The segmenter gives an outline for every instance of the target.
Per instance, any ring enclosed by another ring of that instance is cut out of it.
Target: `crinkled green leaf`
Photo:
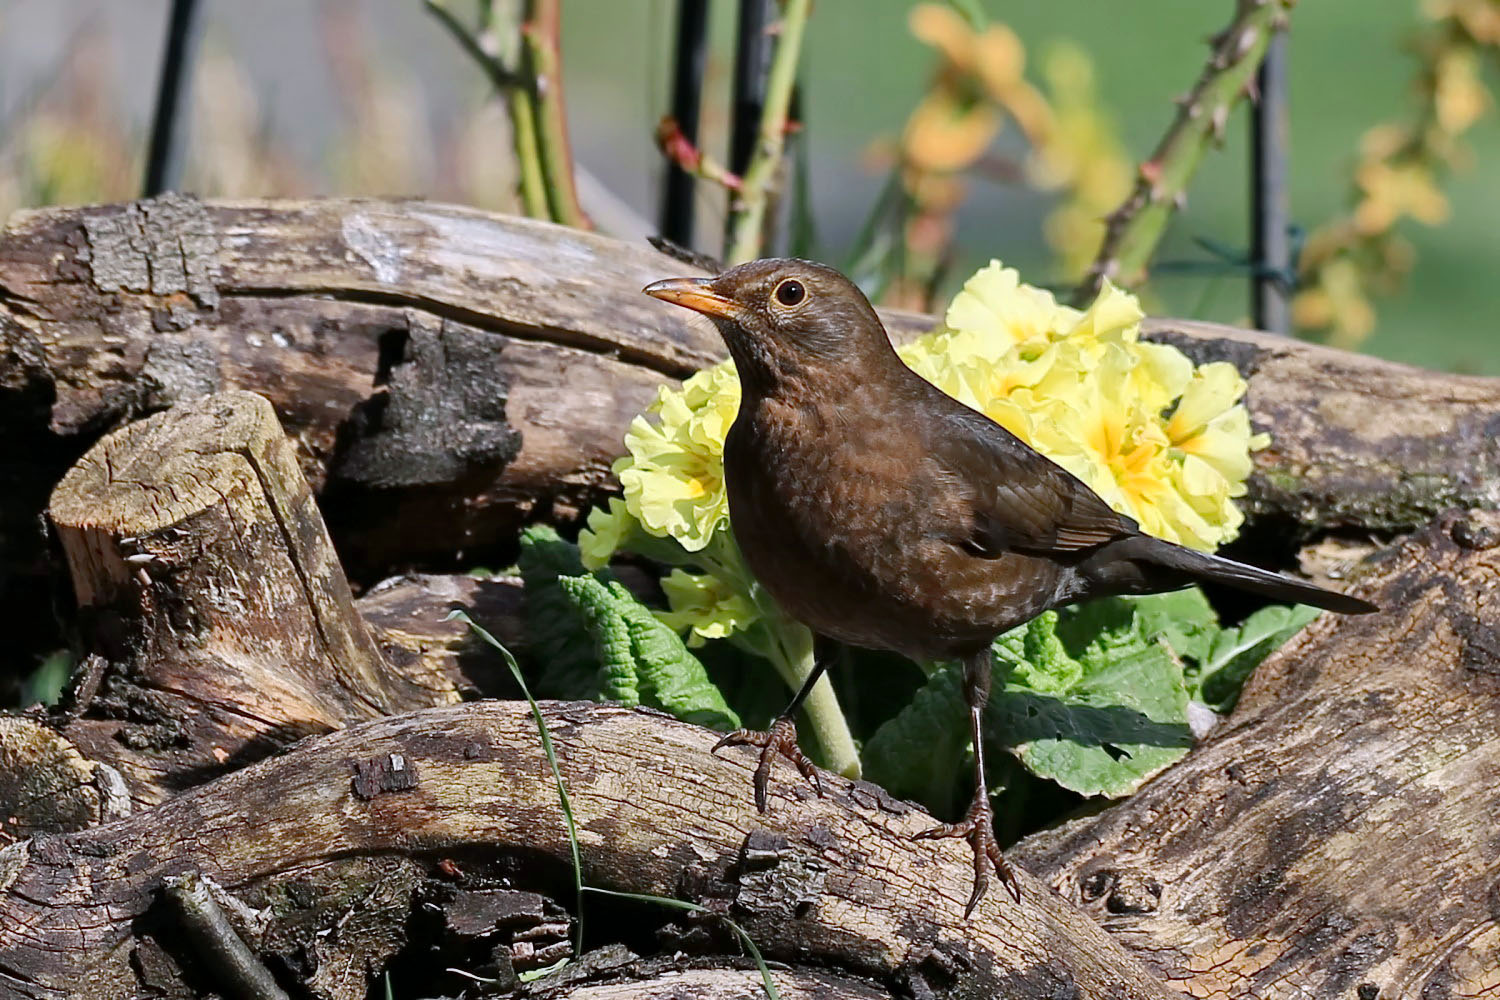
[[[586,628],[580,611],[558,584],[559,577],[585,574],[576,545],[562,539],[550,525],[535,525],[522,532],[518,563],[524,585],[528,659],[540,667],[535,687],[541,696],[564,699],[594,699],[600,696],[598,662],[593,638]]]
[[[598,667],[595,697],[632,706],[641,704],[640,687],[631,634],[627,623],[618,608],[618,601],[605,585],[590,575],[560,576],[556,582],[581,617],[584,629],[593,640],[595,657]]]
[[[1187,695],[1180,662],[1161,640],[1146,636],[1144,618],[1138,613],[1100,634],[1075,659],[1065,650],[1057,633],[1058,613],[1049,611],[1021,628],[1023,658],[1016,659],[1014,633],[1000,638],[994,646],[997,663],[1004,668],[1004,686],[993,695],[985,718],[986,738],[1007,744],[1029,770],[1083,795],[1124,796],[1184,754],[1192,743],[1187,721]],[[1036,658],[1052,661],[1064,658],[1071,662],[1037,670]],[[1055,682],[1065,676],[1071,681],[1064,687]]]
[[[1224,630],[1214,637],[1210,649],[1190,678],[1193,697],[1221,713],[1233,709],[1245,681],[1256,666],[1321,613],[1319,609],[1306,605],[1264,607],[1251,615],[1237,628]]]
[[[1029,770],[1080,794],[1118,797],[1132,793],[1145,780],[1180,758],[1192,744],[1187,721],[1187,696],[1180,663],[1162,643],[1141,640],[1134,643],[1110,643],[1107,653],[1090,652],[1078,661],[1079,682],[1065,691],[1037,691],[1018,681],[1013,670],[1002,689],[995,693],[985,717],[986,738],[1006,743]],[[1025,627],[1045,632],[1052,627],[1044,616]]]
[[[558,578],[558,585],[577,610],[593,643],[598,664],[598,689],[602,698],[656,707],[686,721],[723,730],[738,728],[739,720],[708,677],[706,671],[675,631],[667,626],[618,581],[602,582],[590,574]]]
[[[1115,642],[1135,642],[1138,634],[1148,639],[1160,638],[1165,641],[1180,658],[1197,662],[1204,659],[1220,629],[1217,615],[1199,587],[1136,597],[1115,597],[1093,601],[1066,609],[1060,613],[1057,632],[1074,656],[1081,656],[1090,647]]]

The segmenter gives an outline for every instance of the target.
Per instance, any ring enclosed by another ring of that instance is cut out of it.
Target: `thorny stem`
[[[692,177],[717,184],[731,191],[740,190],[742,179],[712,157],[697,147],[685,134],[676,119],[669,115],[662,118],[657,127],[656,139],[659,150],[674,165]]]
[[[1104,278],[1129,286],[1144,280],[1150,259],[1173,212],[1185,202],[1186,189],[1210,143],[1220,143],[1232,108],[1251,90],[1253,79],[1275,31],[1283,29],[1294,0],[1239,0],[1233,23],[1212,40],[1213,52],[1205,69],[1188,96],[1180,100],[1179,113],[1149,160],[1140,165],[1134,190],[1116,211],[1109,216],[1103,246],[1074,297],[1077,303],[1087,302],[1096,294]]]
[[[560,0],[528,0],[523,18],[504,33],[496,31],[493,0],[481,0],[477,29],[472,30],[459,21],[442,0],[425,0],[425,5],[504,96],[511,123],[518,170],[518,192],[526,215],[576,226],[589,224],[579,207],[573,176],[559,70]],[[511,42],[505,53],[499,51],[503,33]]]
[[[762,252],[766,219],[773,186],[781,171],[789,109],[804,31],[812,0],[784,0],[775,49],[768,75],[766,95],[755,150],[744,172],[740,190],[732,195],[727,231],[725,259],[729,265],[757,258]]]
[[[534,101],[536,146],[551,219],[565,225],[588,228],[589,223],[580,206],[574,180],[573,166],[567,129],[560,60],[560,0],[528,0],[522,34],[525,57],[523,64]]]

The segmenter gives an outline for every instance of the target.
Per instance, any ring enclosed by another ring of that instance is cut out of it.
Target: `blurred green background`
[[[506,123],[478,73],[416,0],[205,0],[205,36],[197,66],[187,188],[201,195],[282,196],[329,194],[415,195],[506,208],[512,181]],[[38,203],[127,198],[137,193],[168,8],[167,0],[0,0],[0,212]],[[928,85],[937,57],[907,30],[909,4],[895,0],[816,0],[803,65],[803,105],[820,250],[833,262],[842,260],[885,175],[868,154],[873,141],[895,137]],[[654,221],[662,166],[651,133],[667,106],[675,5],[669,0],[564,0],[564,55],[571,130],[590,208],[605,229],[638,238]],[[1298,4],[1291,19],[1293,219],[1309,229],[1348,208],[1349,171],[1362,132],[1411,109],[1416,63],[1402,44],[1419,22],[1418,0],[1327,0]],[[1416,248],[1413,268],[1401,293],[1375,300],[1378,326],[1363,350],[1446,371],[1500,374],[1494,319],[1500,300],[1495,232],[1500,229],[1500,131],[1492,108],[1467,135],[1473,163],[1445,181],[1452,218],[1433,228],[1405,221],[1397,229]],[[1229,22],[1232,2],[1057,0],[1044,4],[985,0],[988,15],[1013,27],[1034,59],[1053,39],[1075,39],[1093,56],[1102,99],[1133,158],[1147,156],[1172,118],[1171,98],[1187,90],[1203,68],[1206,37]],[[959,215],[957,280],[991,255],[1020,266],[1026,279],[1045,284],[1057,276],[1040,228],[1052,198],[1027,187],[976,180]],[[1243,108],[1230,124],[1226,145],[1205,160],[1157,260],[1207,260],[1195,237],[1243,248],[1248,241],[1247,125]],[[1153,311],[1238,323],[1249,319],[1245,278],[1160,275],[1149,288]],[[705,97],[705,142],[722,142],[732,58],[733,5],[720,0],[713,6],[713,46]],[[699,197],[700,247],[716,252],[724,199],[705,189]],[[998,139],[997,150],[1021,148],[1013,128]],[[1485,81],[1496,82],[1493,57]]]

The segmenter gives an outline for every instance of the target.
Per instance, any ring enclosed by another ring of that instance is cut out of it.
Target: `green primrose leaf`
[[[678,634],[662,622],[618,581],[603,581],[589,574],[559,578],[557,584],[582,620],[586,634],[592,638],[598,670],[596,687],[601,698],[658,708],[688,722],[722,730],[737,729],[740,721],[706,673],[702,663],[690,652]]]
[[[584,627],[584,619],[578,608],[558,584],[559,577],[583,575],[585,571],[576,546],[562,539],[551,526],[536,525],[526,529],[521,536],[518,563],[524,586],[527,637],[531,658],[541,668],[536,687],[541,696],[568,700],[593,699],[600,697],[598,662],[593,635]]]
[[[1243,684],[1256,666],[1319,615],[1321,610],[1307,605],[1281,606],[1264,607],[1248,617],[1238,628],[1222,630],[1213,639],[1207,655],[1200,661],[1201,667],[1190,676],[1193,697],[1221,713],[1231,710],[1237,701]]]
[[[1058,630],[1059,615],[1051,611],[997,640],[994,647],[998,679],[1005,683],[993,696],[985,716],[986,738],[1007,745],[1030,771],[1083,795],[1125,796],[1186,753],[1192,742],[1187,720],[1187,694],[1180,661],[1165,643],[1151,636],[1137,608],[1099,633],[1076,658],[1067,651]],[[1017,632],[1022,655],[1017,657]]]

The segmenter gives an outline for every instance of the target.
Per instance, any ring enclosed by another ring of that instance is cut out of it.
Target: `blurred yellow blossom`
[[[1315,228],[1298,263],[1298,292],[1293,301],[1292,318],[1300,329],[1322,331],[1327,341],[1341,347],[1354,347],[1374,330],[1376,318],[1371,294],[1393,292],[1411,266],[1412,248],[1396,232],[1400,223],[1407,218],[1432,226],[1448,220],[1451,207],[1440,186],[1448,172],[1468,165],[1471,155],[1462,138],[1490,109],[1494,102],[1481,73],[1482,63],[1500,44],[1500,0],[1422,0],[1424,23],[1407,46],[1418,61],[1414,90],[1419,99],[1412,115],[1369,128],[1362,137],[1352,179],[1351,210]]]
[[[1362,165],[1356,173],[1356,183],[1363,196],[1354,213],[1355,225],[1360,232],[1367,234],[1385,230],[1404,214],[1430,225],[1445,221],[1449,212],[1447,199],[1438,188],[1431,170],[1423,164],[1411,162],[1397,164],[1373,160]]]
[[[1032,180],[1041,187],[1062,191],[1065,196],[1044,222],[1047,241],[1059,255],[1065,277],[1080,278],[1096,254],[1104,236],[1106,217],[1129,196],[1134,178],[1132,161],[1121,139],[1116,123],[1099,102],[1092,60],[1080,46],[1070,42],[1053,43],[1042,58],[1042,71],[1053,113],[1053,124],[1045,139],[1034,147],[1028,167]]]

